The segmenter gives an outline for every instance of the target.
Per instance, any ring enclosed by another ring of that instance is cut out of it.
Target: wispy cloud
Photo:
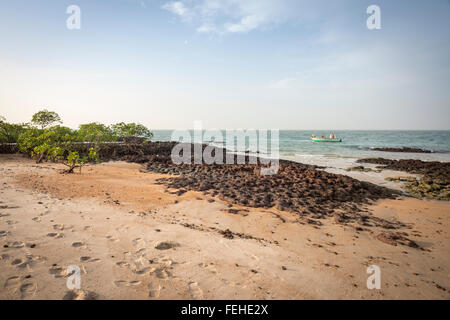
[[[295,78],[285,78],[287,79],[282,79],[271,83],[270,88],[277,89],[287,89],[292,87],[292,85],[298,80]]]
[[[165,3],[162,7],[162,9],[166,10],[181,17],[183,21],[189,21],[191,18],[192,14],[191,9],[186,6],[183,1],[175,1],[173,2],[169,2]]]
[[[256,30],[267,28],[280,23],[286,22],[295,17],[295,8],[303,0],[201,0],[181,0],[179,1],[171,1],[164,4],[162,8],[180,17],[183,22],[188,22],[196,25],[196,30],[201,33],[229,34],[236,33],[247,33]]]

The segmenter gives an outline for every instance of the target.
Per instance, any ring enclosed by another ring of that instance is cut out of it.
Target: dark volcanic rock
[[[408,159],[394,160],[387,159],[381,158],[369,158],[367,159],[361,159],[356,162],[361,163],[368,163],[381,165],[383,166],[379,168],[406,172],[416,174],[421,174],[433,178],[439,178],[447,180],[450,180],[450,162],[425,161]]]
[[[215,196],[230,203],[259,208],[270,208],[274,207],[280,210],[294,212],[300,215],[320,219],[333,216],[336,210],[344,211],[348,215],[346,221],[357,221],[362,206],[378,199],[393,198],[399,196],[399,192],[354,179],[347,176],[334,174],[319,170],[314,166],[281,160],[278,173],[273,175],[260,175],[260,169],[265,166],[256,158],[245,155],[245,164],[186,164],[176,165],[171,160],[170,153],[166,152],[162,154],[142,155],[130,155],[121,158],[124,160],[142,163],[147,163],[147,170],[151,172],[169,174],[174,176],[160,179],[157,182],[173,189],[200,191],[206,195]],[[215,152],[226,152],[222,149],[216,148]],[[234,157],[234,162],[236,163],[236,156],[228,154],[228,156]]]
[[[378,235],[377,238],[379,241],[395,246],[399,245],[397,244],[408,246],[414,248],[420,248],[420,246],[415,242],[414,241],[407,238],[405,233],[395,232],[383,232]]]
[[[423,178],[417,180],[413,179],[405,183],[404,187],[412,196],[419,198],[426,198],[440,200],[450,200],[450,162],[432,162],[417,160],[409,160],[405,159],[399,160],[394,160],[379,158],[370,158],[358,160],[359,163],[369,163],[382,165],[377,168],[387,169],[423,175]]]
[[[371,150],[375,151],[394,152],[414,153],[434,153],[432,152],[434,151],[417,148],[401,147],[403,148],[372,148]]]

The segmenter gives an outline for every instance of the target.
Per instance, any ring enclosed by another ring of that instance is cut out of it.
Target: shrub
[[[117,138],[109,127],[103,124],[94,122],[94,123],[83,124],[79,126],[78,135],[78,139],[83,142],[88,144],[90,148],[91,147],[99,148],[103,143],[108,142],[112,142],[117,140]]]
[[[127,142],[140,141],[141,139],[148,140],[153,137],[153,133],[149,129],[144,126],[140,124],[132,123],[127,123],[121,122],[111,126],[112,132],[119,140]]]
[[[5,118],[0,116],[0,143],[17,143],[18,138],[22,133],[26,131],[27,127],[27,125],[23,124],[15,124],[7,123],[5,119],[3,119]]]
[[[30,155],[31,157],[36,158],[37,163],[39,163],[46,158],[52,159],[52,154],[55,152],[56,148],[69,152],[73,146],[77,141],[77,136],[75,131],[67,127],[59,126],[55,126],[50,128],[45,129],[31,128],[26,131],[18,138],[19,150]]]

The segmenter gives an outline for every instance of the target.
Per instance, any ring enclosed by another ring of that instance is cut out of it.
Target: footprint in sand
[[[34,283],[29,282],[22,284],[19,289],[19,290],[21,294],[21,299],[24,299],[30,297],[34,295],[37,289],[37,285]]]
[[[142,248],[138,250],[134,253],[138,255],[143,255],[146,251],[148,249],[144,248]]]
[[[118,287],[126,286],[127,282],[123,280],[117,280],[113,282],[115,283],[114,284]]]
[[[160,250],[167,250],[181,246],[180,245],[180,244],[176,242],[168,241],[163,241],[165,242],[160,242],[159,244],[155,246],[155,249]]]
[[[125,261],[119,261],[121,262],[117,262],[116,265],[120,267],[124,267],[129,268],[130,266],[131,265],[127,262]]]
[[[117,280],[113,283],[118,287],[123,287],[125,286],[132,287],[140,285],[143,282],[138,280],[131,281],[127,282],[129,281],[119,280]]]
[[[100,261],[100,259],[92,258],[88,256],[82,256],[84,257],[80,257],[80,262],[88,262],[93,263],[91,262],[96,262]]]
[[[64,230],[65,226],[62,224],[55,224],[54,226],[53,224],[53,229],[56,230],[60,230],[60,231]]]
[[[25,243],[21,241],[15,241],[11,242],[7,242],[4,246],[4,248],[23,248],[25,245]]]
[[[31,219],[34,221],[40,223],[41,222],[41,218],[39,217],[35,217]]]
[[[53,265],[49,270],[49,273],[55,276],[55,278],[62,278],[67,276],[67,270],[64,268],[57,265]]]
[[[73,242],[72,245],[72,247],[79,248],[83,247],[84,249],[86,246],[84,242]]]
[[[99,296],[97,293],[93,292],[89,292],[82,290],[70,290],[72,291],[67,291],[63,298],[63,300],[96,300],[100,297]]]
[[[144,275],[152,272],[155,271],[155,268],[151,267],[145,267],[145,268],[133,271],[137,274],[140,275]]]
[[[22,263],[23,261],[22,259],[18,258],[14,259],[11,263],[11,265],[17,265]]]
[[[0,230],[0,237],[3,237],[8,235],[8,232],[6,231]]]
[[[20,277],[18,276],[11,276],[13,277],[9,277],[5,282],[3,287],[6,289],[7,288],[13,287],[17,287],[19,285],[20,281]]]
[[[170,272],[164,267],[161,267],[154,270],[156,277],[159,277],[157,278],[165,280],[172,276]]]
[[[134,246],[145,245],[145,240],[144,240],[141,238],[137,238],[132,241]]]
[[[62,233],[48,233],[47,236],[50,237],[57,239],[59,238],[63,238],[64,236],[64,234]]]
[[[160,294],[161,286],[159,284],[151,283],[148,285],[149,291],[149,297],[156,298],[158,298]]]
[[[106,237],[109,241],[113,242],[117,242],[120,240],[110,235]]]
[[[193,299],[194,299],[198,300],[203,299],[203,292],[198,285],[198,283],[196,282],[192,282],[190,283],[189,284],[189,291]]]

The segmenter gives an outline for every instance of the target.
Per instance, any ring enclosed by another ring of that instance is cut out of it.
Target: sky
[[[328,0],[69,0],[0,0],[0,113],[11,122],[27,122],[35,112],[45,108],[58,112],[66,125],[75,128],[80,124],[96,121],[108,124],[124,121],[141,123],[152,129],[173,129],[192,128],[195,121],[202,121],[203,128],[329,130],[450,130],[450,0]],[[77,5],[81,11],[80,29],[67,29],[67,7]],[[381,29],[369,30],[366,22],[370,15],[366,10],[372,4],[380,7]]]

